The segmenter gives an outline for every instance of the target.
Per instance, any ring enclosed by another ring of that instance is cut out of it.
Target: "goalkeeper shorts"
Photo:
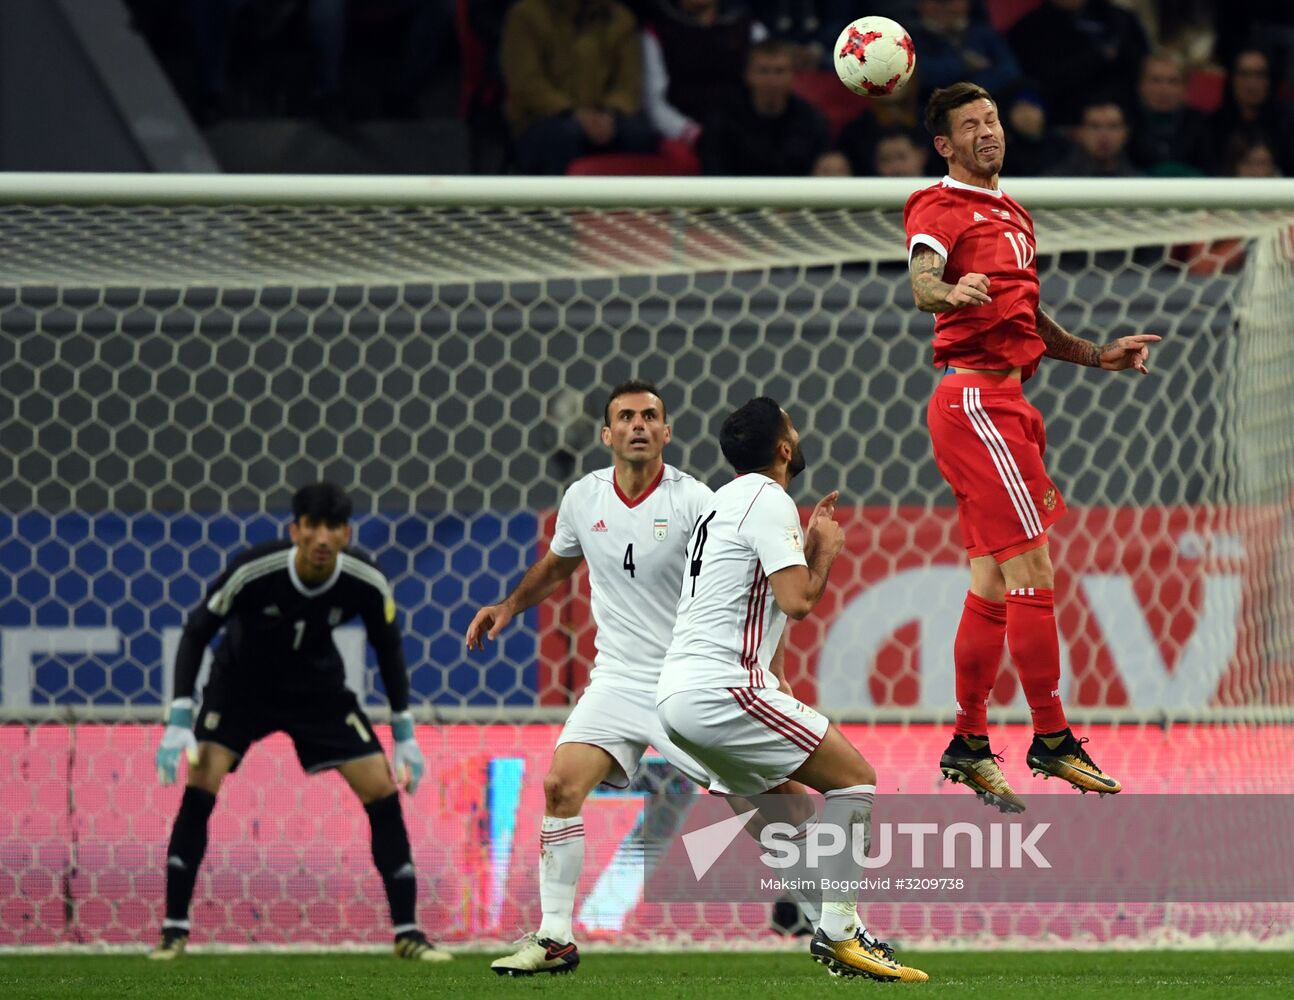
[[[252,744],[278,731],[285,732],[291,739],[303,770],[314,773],[334,768],[349,761],[384,752],[374,733],[370,722],[353,693],[347,689],[306,702],[271,708],[255,704],[250,697],[230,695],[208,685],[195,729],[197,742],[210,742],[226,748],[238,757],[234,770]]]

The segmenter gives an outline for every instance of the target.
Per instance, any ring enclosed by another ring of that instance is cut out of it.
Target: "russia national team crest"
[[[653,523],[654,532],[654,536],[657,541],[663,541],[667,538],[668,524],[667,519],[655,519]]]

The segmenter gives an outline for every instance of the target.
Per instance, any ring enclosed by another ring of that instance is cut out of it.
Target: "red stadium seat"
[[[1219,108],[1225,96],[1226,74],[1219,69],[1197,68],[1190,72],[1186,102],[1189,106],[1204,113],[1212,113]]]
[[[999,32],[1005,32],[1022,17],[1040,5],[1043,0],[987,0],[987,12],[993,28]]]
[[[699,173],[699,162],[691,146],[676,140],[663,140],[656,154],[632,154],[624,153],[592,154],[578,158],[569,165],[566,172],[568,176],[678,176],[695,175]]]

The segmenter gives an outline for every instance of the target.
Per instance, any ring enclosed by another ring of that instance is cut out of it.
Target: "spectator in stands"
[[[1131,118],[1131,140],[1128,147],[1129,158],[1142,171],[1155,176],[1199,176],[1204,174],[1210,165],[1212,150],[1208,126],[1203,115],[1185,104],[1187,85],[1184,70],[1178,54],[1164,50],[1152,54],[1144,61],[1138,89],[1139,102]]]
[[[1006,104],[1003,115],[1011,174],[1019,176],[1038,176],[1047,173],[1065,155],[1066,143],[1050,126],[1040,100],[1033,94],[1025,93]]]
[[[1276,156],[1266,136],[1256,132],[1247,134],[1238,132],[1231,136],[1225,147],[1223,161],[1223,172],[1226,176],[1256,178],[1279,177],[1283,175]]]
[[[878,15],[891,18],[910,30],[918,22],[917,5],[920,0],[868,0],[864,3],[859,0],[816,0],[819,25],[816,36],[811,40],[811,45],[822,53],[822,67],[831,68],[831,55],[830,50],[844,27],[853,20],[864,15]]]
[[[829,147],[829,129],[825,118],[815,107],[792,93],[793,57],[790,45],[777,39],[767,39],[751,47],[745,71],[746,93],[714,110],[706,120],[698,146],[703,172],[708,175],[733,176],[808,176],[816,160]]]
[[[1007,35],[1025,73],[1036,84],[1054,125],[1064,127],[1078,122],[1083,107],[1095,86],[1108,93],[1126,107],[1133,103],[1140,66],[1149,48],[1144,30],[1134,15],[1105,0],[1046,0],[1041,6],[1022,17]]]
[[[1212,56],[1216,38],[1213,22],[1214,12],[1219,0],[1120,0],[1120,5],[1134,12],[1145,30],[1153,49],[1174,51],[1180,57],[1189,77],[1192,70],[1213,67]]]
[[[633,15],[616,0],[521,0],[507,12],[499,54],[507,93],[506,112],[515,138],[518,166],[523,173],[562,174],[577,157],[596,152],[653,153],[659,140],[641,107],[641,48]]]
[[[1263,47],[1271,60],[1272,76],[1278,85],[1273,88],[1279,92],[1281,81],[1289,83],[1291,64],[1294,60],[1294,4],[1287,0],[1217,0],[1214,13],[1214,21],[1217,33],[1214,55],[1223,66],[1231,66],[1238,52],[1255,47]]]
[[[821,23],[816,0],[753,0],[752,5],[756,14],[768,27],[774,36],[780,39],[796,43],[806,42],[818,33]]]
[[[767,36],[767,31],[744,10],[727,8],[721,0],[658,0],[643,35],[643,89],[645,109],[654,127],[666,138],[693,143],[700,134],[702,121],[716,105],[731,103],[743,92],[742,76],[750,46]]]
[[[1239,135],[1248,143],[1255,132],[1262,135],[1271,151],[1275,153],[1279,167],[1284,175],[1294,171],[1294,124],[1287,109],[1276,101],[1273,93],[1270,58],[1262,49],[1246,48],[1237,53],[1231,65],[1223,103],[1210,120],[1211,133],[1219,148],[1226,149],[1231,139]]]
[[[1125,152],[1129,134],[1123,111],[1114,99],[1095,99],[1082,108],[1080,125],[1074,130],[1074,146],[1067,157],[1049,171],[1050,175],[1070,177],[1130,177],[1140,175]]]
[[[880,131],[874,150],[873,171],[879,177],[906,177],[923,176],[928,173],[927,141],[921,136],[908,129],[893,127]]]
[[[848,160],[840,150],[831,149],[820,155],[814,164],[811,175],[817,177],[851,177],[853,173]]]
[[[996,100],[1003,103],[1010,99],[1021,80],[1021,68],[1005,39],[984,19],[972,16],[970,0],[918,0],[919,20],[909,26],[920,64],[923,97],[933,90],[964,80],[978,84],[993,94]]]
[[[876,147],[882,134],[894,129],[904,129],[919,137],[919,146],[925,150],[927,166],[922,174],[936,174],[942,171],[943,161],[934,154],[933,146],[924,132],[920,81],[920,57],[918,56],[918,74],[898,93],[887,97],[870,99],[864,102],[864,111],[843,127],[837,141],[837,146],[848,157],[854,174],[858,176],[873,175],[875,171]]]

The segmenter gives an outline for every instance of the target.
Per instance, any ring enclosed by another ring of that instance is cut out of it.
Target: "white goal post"
[[[409,178],[0,174],[0,428],[8,460],[0,486],[0,815],[0,876],[28,886],[21,913],[0,908],[0,944],[145,941],[156,926],[161,855],[175,796],[154,787],[151,762],[179,625],[226,560],[244,545],[281,535],[292,487],[320,476],[338,480],[356,500],[357,538],[393,580],[433,789],[412,833],[424,886],[424,922],[449,942],[501,936],[533,918],[533,799],[559,723],[587,680],[593,644],[583,581],[529,614],[483,656],[464,652],[461,634],[476,607],[499,598],[541,550],[564,486],[606,460],[597,435],[607,388],[633,375],[659,382],[676,435],[667,459],[716,485],[726,476],[715,438],[725,411],[760,392],[782,400],[803,430],[810,469],[796,487],[801,503],[840,487],[848,541],[823,606],[790,631],[789,675],[798,692],[840,721],[897,790],[929,793],[952,708],[952,639],[967,577],[951,498],[931,459],[923,413],[937,374],[929,363],[932,318],[912,307],[900,210],[909,193],[932,179]],[[1053,530],[1064,696],[1105,767],[1138,791],[1179,792],[1193,787],[1176,754],[1198,753],[1221,791],[1279,792],[1294,732],[1294,180],[1015,180],[1002,183],[1035,217],[1044,305],[1071,331],[1098,340],[1143,329],[1163,335],[1145,379],[1046,363],[1025,390],[1047,419],[1049,466],[1071,510]],[[355,816],[334,787],[301,779],[286,745],[254,754],[212,833],[219,847],[200,881],[195,935],[216,943],[372,943],[386,934]],[[912,936],[948,940],[1000,925],[1013,942],[1098,936],[1272,940],[1294,929],[1291,907],[1091,907],[1081,925],[1039,906],[914,910]],[[591,851],[582,928],[630,942],[698,943],[695,923],[639,901],[610,878],[625,857],[615,842]],[[989,714],[1014,747],[1026,743],[1027,707],[1006,661]],[[337,634],[352,682],[378,717],[384,704],[358,632]],[[236,886],[257,885],[276,916],[252,933]],[[757,941],[764,923],[734,906],[724,933]],[[656,768],[635,791],[647,795],[668,779]],[[302,903],[302,870],[320,872]]]

